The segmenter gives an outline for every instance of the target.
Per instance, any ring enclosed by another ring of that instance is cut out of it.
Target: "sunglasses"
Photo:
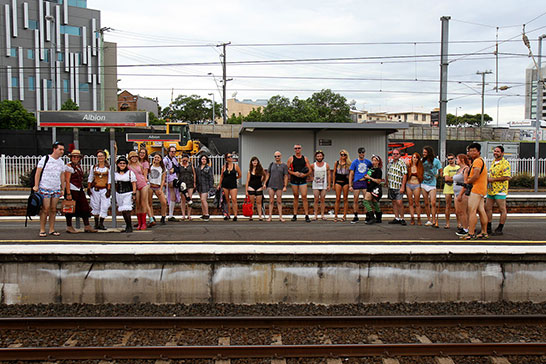
[[[448,158],[448,161],[456,160],[454,158]]]
[[[230,155],[228,156],[225,157],[227,158],[232,158],[232,156]]]
[[[346,156],[348,155],[344,153],[340,153],[340,156]]]
[[[280,158],[282,156],[278,155],[273,156],[276,158]]]
[[[301,147],[294,147],[294,149],[301,149]]]

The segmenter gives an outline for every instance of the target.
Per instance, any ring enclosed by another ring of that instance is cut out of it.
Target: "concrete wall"
[[[369,262],[249,262],[185,263],[167,262],[163,263],[79,262],[49,263],[7,263],[0,266],[0,303],[7,304],[87,303],[91,304],[114,303],[225,303],[245,304],[262,303],[299,303],[336,304],[396,302],[498,301],[502,300],[542,302],[546,300],[546,263],[482,262]]]

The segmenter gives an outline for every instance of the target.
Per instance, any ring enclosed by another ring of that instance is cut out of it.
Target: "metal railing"
[[[42,156],[12,156],[0,155],[0,185],[20,185],[20,176],[29,173],[37,164]],[[529,158],[523,159],[508,159],[511,166],[511,172],[512,176],[519,174],[528,174],[534,177],[535,173],[534,158]],[[219,181],[221,169],[225,162],[223,155],[209,156],[216,184]],[[84,156],[81,163],[84,171],[88,171],[97,161],[96,156]],[[546,176],[546,159],[539,159],[539,176]],[[198,156],[192,156],[191,161],[196,168],[199,165]],[[69,162],[68,156],[62,156],[65,163]],[[490,167],[492,160],[486,160],[486,165]]]
[[[27,174],[35,167],[42,156],[12,156],[0,155],[0,185],[20,185],[20,177]],[[216,156],[209,156],[216,184],[219,181],[221,170],[224,163],[224,155],[218,155]],[[84,172],[89,171],[97,162],[96,156],[84,156],[81,162]],[[191,159],[192,164],[196,167],[199,165],[198,156],[192,156]],[[69,163],[69,159],[66,155],[62,157],[65,163]]]

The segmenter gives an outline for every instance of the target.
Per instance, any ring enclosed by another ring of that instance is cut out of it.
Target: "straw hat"
[[[76,149],[74,149],[69,155],[70,157],[77,156],[82,157],[82,154],[80,150]]]
[[[128,157],[129,159],[133,157],[138,157],[138,153],[135,151],[131,151],[128,155]]]

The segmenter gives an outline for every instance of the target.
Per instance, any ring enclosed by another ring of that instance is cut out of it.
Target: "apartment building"
[[[45,110],[59,110],[64,102],[70,98],[78,104],[81,110],[117,110],[117,59],[115,42],[104,45],[100,17],[100,11],[87,8],[87,0],[0,0],[0,65],[0,100],[20,100],[28,111]]]
[[[530,67],[526,69],[525,78],[525,114],[524,119],[536,119],[537,85],[537,67]],[[541,120],[546,120],[546,93],[543,88],[542,101],[542,115]],[[543,79],[546,78],[546,67],[541,67],[541,75]]]

